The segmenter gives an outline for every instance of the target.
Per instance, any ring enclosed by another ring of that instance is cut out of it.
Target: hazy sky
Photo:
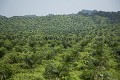
[[[120,0],[0,0],[0,15],[8,16],[8,17],[12,16],[16,16],[31,15],[39,15],[37,16],[52,14],[65,14],[76,13],[81,10],[83,9],[92,10],[97,9],[95,10],[111,11],[120,11]]]

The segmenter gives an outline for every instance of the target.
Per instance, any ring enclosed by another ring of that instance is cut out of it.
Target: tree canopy
[[[120,11],[116,12],[108,12],[93,10],[94,11],[86,10],[82,10],[76,14],[60,15],[56,15],[52,14],[45,16],[28,15],[22,16],[15,16],[8,18],[4,16],[0,16],[0,80],[120,80]]]

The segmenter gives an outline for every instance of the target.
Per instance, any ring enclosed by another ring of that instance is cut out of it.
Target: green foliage
[[[0,80],[56,80],[120,80],[119,75],[120,77],[120,37],[119,39],[120,33],[120,12],[114,12],[94,11],[84,10],[77,13],[78,14],[60,15],[37,16],[16,16],[8,18],[6,17],[0,16]]]
[[[46,66],[45,73],[44,74],[47,79],[55,79],[59,77],[59,70],[57,70],[57,67],[53,64],[49,64]]]
[[[87,70],[83,71],[83,73],[81,77],[83,80],[94,80],[93,72],[90,70]]]
[[[3,47],[1,47],[0,50],[0,58],[4,56],[6,52],[6,49]]]
[[[9,77],[13,74],[11,68],[13,68],[9,65],[2,62],[0,62],[1,66],[0,64],[0,80],[5,80],[9,78],[11,78]]]

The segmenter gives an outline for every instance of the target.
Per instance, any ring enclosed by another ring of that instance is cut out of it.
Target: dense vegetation
[[[120,12],[111,12],[97,11],[95,10],[93,11],[84,10],[77,13],[78,14],[60,15],[55,15],[51,14],[47,16],[29,16],[31,15],[23,16],[15,16],[8,18],[4,16],[0,16],[0,80],[120,80]]]

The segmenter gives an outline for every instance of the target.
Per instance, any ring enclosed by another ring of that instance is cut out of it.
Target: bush
[[[11,64],[18,63],[23,61],[24,55],[22,53],[14,52],[12,53],[6,54],[4,60],[6,62]]]
[[[94,78],[92,70],[87,70],[83,71],[83,72],[81,76],[82,79],[85,80],[94,80]]]
[[[39,56],[37,54],[29,53],[29,52],[25,54],[24,62],[25,62],[27,66],[28,64],[28,68],[34,68],[36,63],[37,63]]]
[[[59,77],[59,71],[55,65],[53,64],[48,64],[50,65],[46,65],[48,66],[46,67],[44,75],[45,75],[45,78],[50,79],[54,79],[58,77]]]
[[[6,80],[6,79],[10,78],[10,77],[13,73],[12,74],[11,66],[9,64],[5,64],[2,62],[0,62],[0,80]]]
[[[1,47],[0,50],[0,58],[2,58],[5,54],[6,49],[3,47]]]

